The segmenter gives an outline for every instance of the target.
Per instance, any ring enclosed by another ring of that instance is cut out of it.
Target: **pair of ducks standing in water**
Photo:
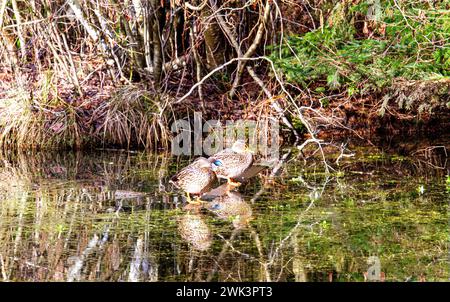
[[[246,171],[253,163],[253,152],[249,150],[243,140],[237,140],[232,146],[217,153],[207,159],[203,157],[198,158],[191,164],[183,169],[171,178],[170,182],[177,187],[185,191],[187,195],[188,202],[195,204],[201,203],[200,196],[210,190],[217,179],[217,177],[227,179],[228,186],[237,186],[241,184],[232,179],[238,177]],[[195,201],[191,201],[190,194],[197,196]]]

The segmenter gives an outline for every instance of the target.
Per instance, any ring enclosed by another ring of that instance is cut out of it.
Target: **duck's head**
[[[240,139],[233,144],[231,148],[232,150],[233,151],[237,153],[253,153],[255,152],[250,149],[249,149],[244,140]]]

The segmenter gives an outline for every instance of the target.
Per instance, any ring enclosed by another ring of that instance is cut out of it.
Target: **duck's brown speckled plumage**
[[[171,178],[171,182],[177,187],[183,190],[188,193],[198,195],[202,194],[208,191],[212,186],[217,179],[216,174],[212,170],[210,164],[208,160],[204,158],[198,158],[198,159]]]
[[[214,171],[218,177],[223,178],[234,178],[240,175],[252,165],[253,161],[253,154],[245,149],[245,145],[242,141],[238,141],[232,148],[225,149],[219,152],[211,157],[215,160],[219,160],[222,164],[219,166],[215,165]],[[239,144],[238,148],[234,147]]]

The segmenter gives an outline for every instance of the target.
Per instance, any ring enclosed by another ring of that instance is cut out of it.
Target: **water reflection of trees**
[[[119,152],[97,153],[86,155],[79,153],[56,154],[42,153],[30,155],[21,154],[9,155],[3,158],[0,168],[0,261],[3,280],[64,280],[97,279],[104,266],[117,269],[123,264],[121,259],[124,252],[122,246],[123,235],[110,231],[120,224],[118,214],[122,211],[140,208],[149,203],[152,196],[144,191],[147,178],[160,179],[154,175],[163,176],[164,172],[160,169],[167,166],[167,158],[163,156],[150,157]],[[86,275],[89,265],[93,269]],[[156,182],[150,185],[157,187]]]
[[[371,215],[370,205],[387,201],[401,189],[406,193],[415,191],[418,182],[410,181],[419,173],[433,181],[437,172],[429,165],[419,166],[405,160],[371,159],[351,163],[343,160],[339,168],[344,175],[312,173],[294,157],[285,159],[285,169],[263,172],[254,183],[239,188],[242,193],[232,192],[209,202],[203,210],[188,211],[182,208],[181,196],[166,187],[166,177],[179,168],[163,156],[152,156],[122,152],[88,154],[42,154],[4,158],[0,167],[0,271],[2,280],[66,280],[147,281],[170,280],[197,281],[239,281],[243,280],[282,281],[328,280],[330,273],[334,276],[344,273],[361,275],[367,269],[366,260],[370,252],[376,252],[384,239],[370,229],[370,224],[357,224],[363,215]],[[428,222],[422,225],[396,223],[379,230],[382,235],[392,235],[394,243],[407,240],[414,242],[411,233],[428,234],[433,228],[440,233],[439,219],[431,215]],[[413,196],[399,206],[413,212],[421,201],[428,202],[430,213],[440,212],[434,196]],[[426,256],[439,260],[442,255],[437,250],[443,248],[442,242],[433,242]],[[386,182],[376,182],[388,172],[390,177],[404,182],[400,185],[386,186]],[[356,228],[368,243],[368,247],[354,246]],[[369,181],[374,183],[371,189],[361,190]],[[184,218],[189,227],[180,232]],[[415,269],[425,269],[421,266],[410,266]],[[403,231],[404,227],[410,228],[411,232]]]

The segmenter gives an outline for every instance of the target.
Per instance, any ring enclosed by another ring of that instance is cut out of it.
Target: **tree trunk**
[[[161,86],[161,82],[163,69],[163,51],[161,43],[161,25],[163,16],[162,12],[164,8],[160,4],[159,0],[151,0],[150,3],[152,12],[148,18],[153,18],[152,29],[151,27],[153,39],[152,38],[153,50],[153,67],[154,85],[156,90],[159,90]]]
[[[204,34],[206,57],[206,67],[211,70],[223,64],[226,60],[226,45],[224,37],[221,29],[215,18],[211,16],[213,11],[206,5],[201,11],[201,16],[202,22],[206,27]],[[220,5],[221,0],[211,0],[215,1],[217,6],[221,6]]]

